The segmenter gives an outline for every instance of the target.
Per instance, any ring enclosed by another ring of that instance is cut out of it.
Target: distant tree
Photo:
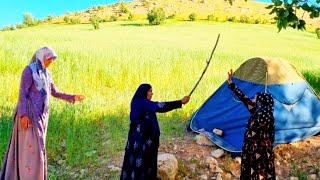
[[[197,18],[197,17],[196,13],[191,13],[189,16],[189,20],[191,21],[195,21]]]
[[[24,24],[17,24],[16,27],[18,29],[26,28],[28,26]]]
[[[70,23],[70,18],[68,16],[64,16],[64,18],[63,19],[65,23]]]
[[[71,24],[80,24],[80,22],[81,22],[79,18],[71,18],[70,21]]]
[[[317,28],[315,31],[317,35],[318,39],[320,39],[320,28]]]
[[[33,26],[34,25],[34,21],[32,15],[30,13],[25,13],[27,14],[24,14],[23,18],[23,22],[26,26],[30,27],[28,26]]]
[[[118,17],[114,15],[113,15],[111,16],[110,17],[110,21],[117,21],[118,19]]]
[[[49,15],[48,17],[47,15],[46,21],[48,22],[52,22],[53,18],[53,16]]]
[[[120,3],[119,9],[121,13],[126,13],[124,14],[129,13],[129,11],[125,3],[121,2],[123,3]]]
[[[17,29],[12,25],[10,26],[8,26],[1,29],[1,31],[11,31]]]
[[[175,19],[176,18],[176,14],[174,13],[170,15],[166,18],[169,19]]]
[[[128,20],[132,21],[134,16],[133,15],[131,12],[128,17]]]
[[[95,15],[94,16],[90,18],[90,23],[93,25],[94,29],[99,29],[100,28],[99,25],[100,21],[101,23],[101,18],[99,16]]]
[[[166,17],[165,12],[163,8],[153,8],[147,15],[147,19],[149,20],[149,24],[153,25],[157,25],[161,24],[165,21]]]

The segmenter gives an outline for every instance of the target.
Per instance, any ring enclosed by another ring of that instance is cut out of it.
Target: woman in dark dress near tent
[[[150,180],[156,179],[157,175],[157,156],[158,152],[160,131],[156,115],[157,111],[163,113],[182,107],[182,104],[188,103],[190,97],[186,96],[180,100],[168,102],[155,102],[151,101],[152,96],[153,94],[151,85],[147,84],[141,84],[138,88],[133,97],[131,103],[130,122],[130,129],[128,135],[127,146],[126,144],[124,159],[120,179],[125,180],[129,179]]]
[[[249,99],[232,81],[233,73],[231,69],[228,73],[228,81],[229,87],[233,92],[244,104],[248,109],[251,115],[249,120],[247,124],[246,130],[244,136],[244,141],[242,149],[241,164],[241,173],[240,180],[262,180],[260,179],[276,180],[275,176],[274,155],[273,150],[274,136],[274,132],[275,128],[274,125],[273,106],[274,102],[272,96],[267,93],[257,93],[257,94],[254,100]]]

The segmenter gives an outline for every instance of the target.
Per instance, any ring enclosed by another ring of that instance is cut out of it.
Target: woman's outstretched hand
[[[184,96],[181,100],[182,104],[187,104],[189,102],[190,98],[190,96]]]
[[[230,71],[228,73],[228,80],[227,78],[228,84],[231,84],[232,83],[233,71],[231,68]]]
[[[78,102],[80,102],[85,99],[85,96],[81,95],[75,95],[73,101],[73,103]]]
[[[21,126],[23,130],[27,130],[31,123],[31,122],[28,116],[23,116],[22,118],[21,116],[20,122],[21,120],[20,124],[21,122]]]

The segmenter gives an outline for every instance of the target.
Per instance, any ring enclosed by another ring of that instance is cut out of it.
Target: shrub
[[[26,28],[28,26],[24,24],[17,24],[16,27],[18,29]]]
[[[68,16],[64,16],[64,18],[63,19],[65,23],[70,23],[70,18]]]
[[[120,7],[119,8],[120,12],[124,13],[126,13],[124,14],[129,13],[129,11],[125,3],[120,3]]]
[[[236,17],[234,16],[230,16],[232,17],[228,17],[227,20],[228,21],[232,22],[236,22]]]
[[[46,21],[48,22],[52,22],[53,18],[53,16],[49,16],[51,15],[47,16]]]
[[[132,13],[130,13],[128,17],[128,20],[132,21],[134,17]]]
[[[29,27],[29,26],[33,26],[34,25],[34,21],[32,15],[30,13],[26,13],[25,15],[24,13],[23,20],[23,24],[24,24]]]
[[[153,8],[147,15],[147,19],[149,20],[149,24],[153,25],[157,25],[162,24],[165,20],[166,19],[165,12],[163,9],[164,8]]]
[[[241,15],[239,21],[239,22],[244,23],[248,23],[249,22],[249,18],[245,15]]]
[[[112,21],[117,21],[118,19],[118,17],[114,15],[112,15],[109,20]]]
[[[100,21],[101,23],[101,18],[96,15],[94,16],[89,19],[91,24],[93,25],[94,29],[99,29],[100,28],[99,25]]]
[[[4,31],[8,31],[15,30],[15,27],[12,25],[10,26],[5,27],[1,30]]]
[[[320,28],[317,28],[315,31],[317,35],[318,39],[320,39]]]
[[[80,19],[78,18],[71,18],[70,21],[71,24],[80,24]]]
[[[174,13],[170,15],[166,18],[169,19],[175,19],[176,18],[176,14]]]
[[[207,16],[207,20],[210,21],[216,21],[218,19],[212,14],[211,14]]]
[[[195,13],[191,13],[189,16],[189,20],[191,21],[195,21],[197,19],[197,15]]]

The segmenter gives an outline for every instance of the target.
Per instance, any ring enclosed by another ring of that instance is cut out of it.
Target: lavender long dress
[[[47,162],[45,145],[49,114],[49,109],[45,102],[45,97],[37,89],[33,81],[32,72],[28,65],[23,72],[21,80],[19,98],[16,112],[15,112],[13,129],[7,153],[4,159],[4,163],[1,176],[0,177],[1,180],[16,180],[20,179],[25,180],[45,180],[47,176]],[[73,101],[74,97],[73,95],[69,95],[59,92],[53,82],[45,87],[47,94],[63,100]],[[20,118],[23,116],[27,116],[31,119],[31,124],[27,130],[21,129]]]

